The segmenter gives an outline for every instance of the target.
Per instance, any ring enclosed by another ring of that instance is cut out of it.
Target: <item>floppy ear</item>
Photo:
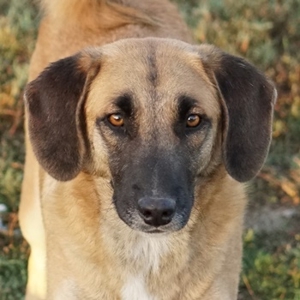
[[[208,45],[200,46],[200,53],[203,64],[208,73],[213,72],[214,79],[220,92],[224,114],[223,151],[223,159],[228,173],[235,179],[241,182],[247,181],[254,177],[260,170],[266,158],[271,140],[273,111],[273,107],[276,100],[277,94],[276,90],[273,85],[262,73],[249,63],[243,59],[223,52],[218,48]]]
[[[29,134],[35,155],[43,168],[52,176],[56,179],[62,181],[72,180],[78,174],[81,169],[84,157],[87,151],[86,135],[85,130],[85,120],[83,108],[84,102],[88,92],[91,81],[97,74],[99,66],[88,53],[80,53],[73,56],[65,58],[53,63],[42,72],[38,78],[28,84],[25,91],[25,101],[27,112]]]

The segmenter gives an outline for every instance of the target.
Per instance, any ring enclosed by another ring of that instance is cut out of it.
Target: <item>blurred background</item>
[[[213,43],[228,52],[245,57],[262,70],[275,82],[279,95],[275,110],[273,140],[267,163],[257,178],[248,184],[250,202],[245,225],[243,271],[241,275],[240,292],[239,300],[300,300],[300,119],[300,0],[188,0],[172,0],[177,3],[183,16],[193,32],[197,43]],[[34,47],[39,19],[39,14],[33,0],[0,0],[0,300],[16,300],[23,299],[26,277],[26,267],[29,250],[28,246],[22,238],[18,225],[17,215],[24,160],[23,107],[22,92],[27,79],[29,60]]]

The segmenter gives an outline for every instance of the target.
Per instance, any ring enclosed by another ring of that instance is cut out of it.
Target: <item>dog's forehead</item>
[[[126,40],[103,47],[101,55],[100,68],[100,72],[92,84],[90,94],[91,106],[96,107],[101,110],[116,98],[123,94],[135,95],[132,97],[138,100],[139,106],[149,110],[149,101],[154,102],[154,107],[165,107],[171,105],[176,106],[180,97],[187,96],[197,100],[207,114],[212,115],[218,115],[217,95],[214,84],[207,75],[201,61],[200,57],[191,45],[182,42],[170,40],[165,41],[157,39],[136,39],[128,41]]]

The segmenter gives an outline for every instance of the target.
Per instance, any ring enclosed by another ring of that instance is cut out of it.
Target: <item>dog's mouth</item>
[[[131,225],[130,227],[135,230],[141,231],[145,233],[154,234],[158,234],[172,232],[177,230],[172,226],[172,225],[160,227],[155,227],[149,226],[140,222],[136,223],[136,222],[132,224]]]
[[[164,233],[160,230],[153,230],[151,231],[147,232],[151,234],[160,233]]]
[[[146,225],[141,222],[125,222],[131,229],[142,232],[146,234],[155,234],[153,235],[160,234],[166,234],[174,232],[179,230],[184,226],[180,226],[173,224],[171,224],[168,226],[157,227],[149,226]]]
[[[155,234],[162,233],[166,232],[160,229],[151,229],[147,231],[143,231],[146,233]]]

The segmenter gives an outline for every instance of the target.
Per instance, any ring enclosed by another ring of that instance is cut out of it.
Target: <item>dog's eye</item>
[[[188,116],[186,120],[186,127],[190,128],[194,128],[198,126],[201,122],[201,117],[199,115],[195,114],[192,114],[188,115]]]
[[[122,127],[124,124],[124,120],[123,116],[119,113],[114,113],[116,114],[110,114],[112,115],[108,116],[108,120],[110,124],[116,127]]]

